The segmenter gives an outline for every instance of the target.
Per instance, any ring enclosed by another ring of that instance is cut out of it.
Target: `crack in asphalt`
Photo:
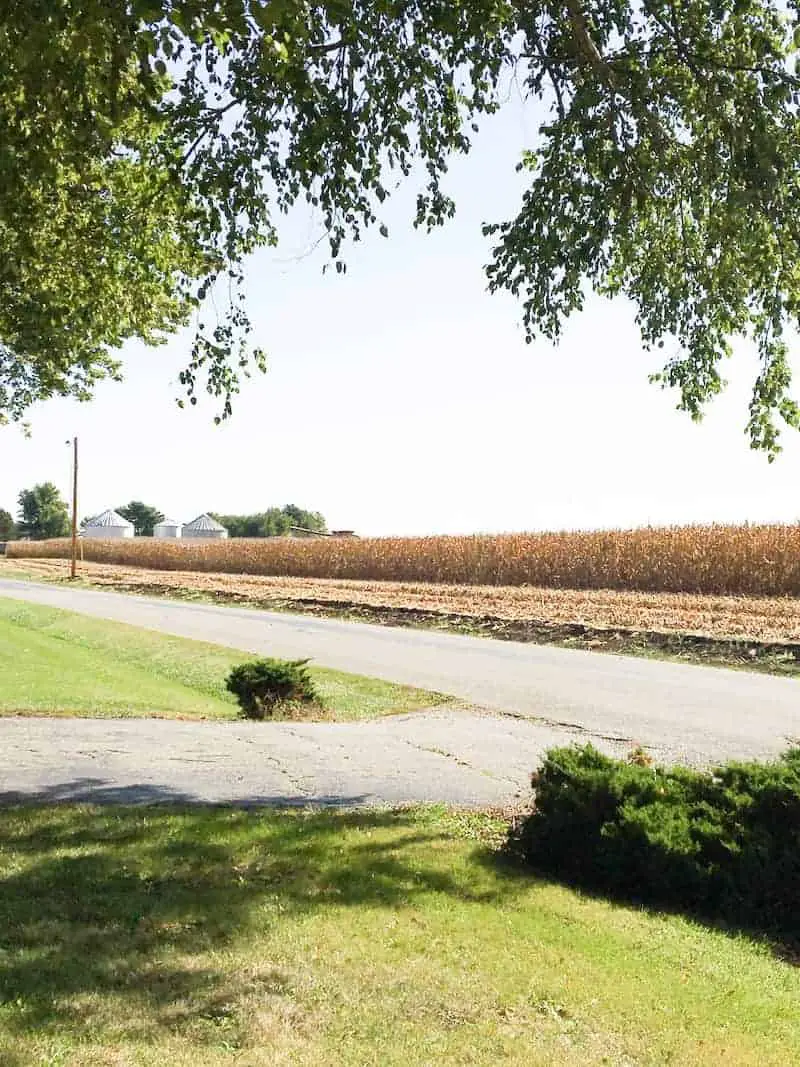
[[[171,762],[188,763],[192,763],[215,764],[225,760],[225,755],[212,758],[195,758],[188,756],[182,756],[166,757],[167,761]]]
[[[286,768],[284,764],[279,757],[266,754],[264,757],[266,762],[272,765],[274,769],[284,776],[293,789],[304,796],[310,798],[314,795],[314,791],[306,784],[300,784],[309,782],[309,776],[302,776],[298,777]],[[293,738],[302,740],[304,736],[288,727],[285,732]],[[314,743],[319,750],[321,746],[314,740]]]
[[[584,735],[610,742],[636,744],[635,738],[613,734],[607,734],[596,731],[579,723],[569,722],[544,717],[527,715],[523,713],[505,710],[491,709],[491,714],[497,716],[511,718],[517,721],[522,721],[555,729],[559,729],[569,733]]]
[[[473,764],[458,757],[454,754],[435,746],[428,746],[420,744],[416,744],[406,739],[402,739],[404,744],[417,750],[441,756],[451,760],[458,765],[472,769],[476,769]]]
[[[313,797],[313,791],[310,791],[307,785],[301,784],[304,781],[308,781],[308,777],[298,778],[288,770],[287,770],[278,757],[266,755],[264,760],[268,763],[271,764],[273,768],[283,775],[292,788],[292,789],[306,797]]]
[[[436,746],[431,746],[415,743],[403,737],[402,742],[412,748],[420,751],[438,755],[456,764],[499,782],[508,782],[518,786],[517,780],[511,777],[498,774],[485,768],[479,767],[472,763],[459,757],[454,754]]]

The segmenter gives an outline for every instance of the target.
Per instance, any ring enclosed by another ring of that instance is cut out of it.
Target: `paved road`
[[[359,797],[389,801],[435,799],[489,804],[511,799],[522,788],[541,749],[554,742],[587,739],[614,751],[641,742],[661,760],[700,763],[718,759],[772,756],[800,735],[800,686],[793,680],[740,672],[478,638],[234,608],[192,604],[0,579],[0,595],[53,605],[161,631],[277,656],[311,656],[319,664],[450,693],[475,705],[505,713],[501,718],[444,711],[365,724],[249,725],[88,722],[80,726],[95,747],[87,767],[74,752],[74,728],[53,722],[9,720],[0,723],[6,793],[20,791],[38,764],[42,788],[73,788],[79,780],[96,779],[89,792],[149,784],[208,799]],[[196,767],[197,773],[170,778],[158,749],[174,746],[171,769],[182,763],[180,753],[209,743],[209,737],[224,756]],[[137,743],[116,761],[111,736],[117,729]],[[101,749],[107,754],[101,774],[90,774]],[[257,762],[251,766],[239,756],[246,744]],[[245,768],[237,781],[236,766]]]

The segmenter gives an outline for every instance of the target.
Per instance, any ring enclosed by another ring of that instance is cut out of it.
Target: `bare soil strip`
[[[800,671],[800,598],[780,598],[484,586],[456,586],[413,583],[294,578],[164,571],[83,562],[79,573],[86,584],[126,592],[186,599],[205,598],[221,603],[237,603],[261,608],[335,616],[389,625],[418,625],[481,634],[495,638],[581,647],[613,652],[651,653],[730,664],[742,664],[783,674]],[[3,566],[34,580],[58,581],[67,577],[67,564],[60,560],[14,560]]]

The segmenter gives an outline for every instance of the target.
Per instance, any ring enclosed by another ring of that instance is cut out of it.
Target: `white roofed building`
[[[89,538],[109,539],[116,538],[132,538],[135,532],[134,525],[116,512],[109,509],[90,519],[85,523],[82,529],[82,537]]]
[[[224,539],[228,537],[228,530],[209,515],[204,513],[190,522],[183,525],[181,534],[184,539]]]
[[[154,526],[153,534],[154,538],[163,539],[173,539],[181,537],[182,528],[181,524],[169,518],[164,518]]]

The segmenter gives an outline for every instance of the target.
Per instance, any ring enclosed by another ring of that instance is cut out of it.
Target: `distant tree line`
[[[68,506],[53,483],[46,482],[22,491],[18,498],[18,515],[16,521],[10,511],[0,508],[0,542],[26,537],[36,540],[67,536],[71,528]],[[294,525],[319,533],[327,532],[326,521],[319,512],[308,511],[289,503],[281,508],[273,507],[263,512],[246,515],[229,515],[213,512],[208,512],[229,531],[229,537],[251,537],[286,536]],[[161,511],[140,501],[132,501],[128,504],[117,507],[116,511],[134,525],[136,536],[152,536],[156,525],[165,519]],[[85,526],[93,516],[82,519],[81,526]]]
[[[288,503],[283,508],[271,507],[264,512],[245,515],[227,514],[209,512],[215,520],[225,526],[231,538],[240,537],[248,537],[253,538],[288,535],[292,526],[301,527],[319,533],[327,533],[327,526],[323,515],[318,512],[308,511]]]

